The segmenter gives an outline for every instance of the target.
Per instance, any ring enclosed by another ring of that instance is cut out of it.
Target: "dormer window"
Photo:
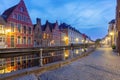
[[[22,7],[20,7],[20,11],[23,12],[24,12],[24,8]]]

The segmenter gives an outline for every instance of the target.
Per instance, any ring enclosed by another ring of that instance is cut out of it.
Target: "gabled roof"
[[[3,12],[2,16],[6,21],[7,19],[13,11],[17,6],[18,4],[8,9]]]
[[[4,19],[2,19],[4,18],[0,16],[0,23],[1,25],[5,25],[6,23]]]
[[[70,25],[66,24],[67,23],[62,23],[62,25],[61,23],[59,27],[60,31],[62,29],[70,29],[80,34],[82,34],[80,31]]]
[[[110,21],[109,24],[115,24],[115,19],[114,19]]]
[[[52,31],[54,24],[51,23],[47,21],[46,22],[43,26],[42,24],[42,31],[45,31],[47,26],[47,24],[49,28],[51,32],[52,32]]]

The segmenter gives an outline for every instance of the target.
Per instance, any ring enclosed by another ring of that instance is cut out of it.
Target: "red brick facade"
[[[118,32],[117,45],[117,49],[120,55],[120,0],[117,0],[116,15],[116,27]]]
[[[58,22],[56,21],[57,22],[53,24],[52,35],[53,38],[52,39],[51,46],[60,46],[61,44],[61,31],[60,33]]]
[[[51,46],[52,36],[52,25],[47,21],[46,20],[46,24],[42,26],[43,33],[42,42],[42,46],[45,47]]]
[[[37,17],[36,24],[35,24],[33,29],[34,37],[34,47],[42,47],[42,37],[43,37],[42,33],[41,20],[38,18]]]
[[[7,21],[7,26],[6,26],[8,30],[9,28],[10,32],[7,33],[7,46],[10,47],[15,47],[13,48],[19,47],[23,47],[21,48],[26,47],[33,47],[33,31],[32,33],[33,29],[32,31],[33,28],[31,20],[28,13],[27,9],[23,0],[21,0],[18,4],[8,9],[2,14],[3,18]]]

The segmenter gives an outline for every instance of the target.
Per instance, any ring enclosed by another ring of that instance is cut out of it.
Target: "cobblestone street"
[[[74,62],[71,64],[56,70],[50,71],[45,73],[41,75],[40,75],[39,79],[42,80],[120,80],[120,57],[116,55],[118,54],[112,52],[112,49],[108,48],[100,48],[98,49],[94,52],[88,56],[80,59],[79,60]]]

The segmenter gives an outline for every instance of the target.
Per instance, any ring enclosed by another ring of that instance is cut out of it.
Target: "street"
[[[117,56],[117,54],[112,52],[112,49],[110,48],[100,48],[96,49],[96,51],[86,57],[82,58],[77,61],[73,62],[73,63],[58,69],[57,70],[49,71],[41,75],[40,75],[39,79],[42,80],[120,80],[120,56]]]

